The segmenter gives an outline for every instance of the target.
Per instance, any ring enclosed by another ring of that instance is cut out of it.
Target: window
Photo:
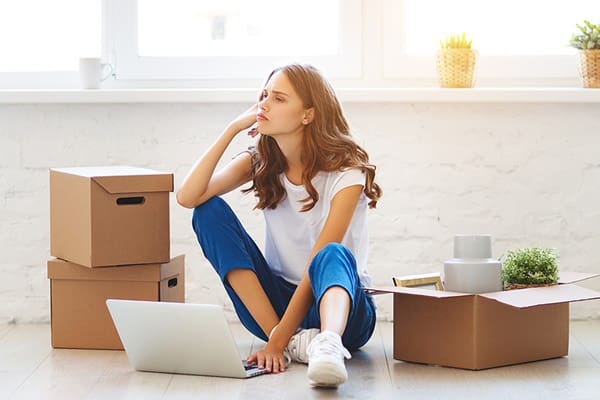
[[[574,50],[569,45],[569,39],[575,28],[575,23],[594,15],[600,15],[600,2],[596,0],[573,0],[568,2],[552,0],[504,0],[500,2],[485,2],[473,0],[454,0],[450,2],[444,2],[428,0],[405,0],[406,30],[406,50],[408,55],[433,55],[438,47],[438,39],[448,33],[467,32],[474,40],[474,45],[482,56],[505,56],[556,55],[573,54]]]
[[[277,0],[254,0],[250,2],[242,0],[219,1],[173,0],[166,2],[162,0],[138,0],[137,8],[139,56],[146,57],[271,56],[336,56],[338,51],[340,19],[339,15],[340,5],[337,0],[304,0],[300,2],[293,2]]]
[[[0,4],[0,60],[0,72],[66,71],[75,71],[78,67],[78,58],[85,56],[100,56],[100,39],[101,33],[100,0],[54,0],[50,2],[35,0],[20,0],[18,1],[5,1]]]
[[[361,4],[361,0],[305,0],[301,2],[292,2],[276,0],[255,0],[251,2],[240,0],[207,1],[181,0],[164,1],[158,0],[124,0],[111,2],[107,16],[112,19],[115,46],[114,59],[119,79],[262,79],[267,71],[274,66],[290,61],[313,62],[332,72],[336,77],[359,78],[361,65],[360,57],[361,35]]]
[[[508,0],[498,1],[456,0],[449,2],[434,0],[313,0],[293,1],[271,0],[53,0],[0,1],[0,88],[76,88],[80,86],[77,71],[79,57],[101,56],[113,65],[117,80],[104,83],[104,87],[122,88],[143,87],[202,87],[257,88],[273,67],[292,61],[313,63],[320,68],[337,87],[384,87],[437,86],[434,57],[440,38],[450,33],[468,32],[478,53],[477,86],[577,86],[579,77],[577,51],[569,46],[569,39],[582,19],[600,16],[600,0]]]
[[[0,1],[0,88],[53,87],[67,87],[75,85],[77,81],[78,58],[85,56],[101,56],[101,0],[56,0],[50,1],[32,0]]]
[[[430,78],[435,76],[433,56],[439,47],[439,39],[450,33],[466,32],[473,40],[473,47],[480,53],[478,72],[480,78],[512,79],[563,78],[577,76],[576,50],[569,46],[569,38],[576,29],[575,24],[591,16],[600,15],[600,3],[596,0],[574,0],[569,2],[554,0],[507,0],[491,2],[484,2],[473,0],[458,0],[447,2],[428,0],[384,0],[386,6],[384,37],[385,77],[400,78]]]

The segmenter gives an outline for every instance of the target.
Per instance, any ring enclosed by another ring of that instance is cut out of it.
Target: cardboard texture
[[[393,353],[396,360],[477,370],[564,356],[568,355],[569,333],[569,302],[590,300],[600,298],[600,292],[568,283],[554,286],[479,294],[469,294],[404,287],[368,288],[368,292],[373,294],[394,293],[394,334]],[[573,282],[595,276],[591,274],[563,274],[561,282]]]
[[[169,192],[173,192],[173,174],[126,166],[58,168],[50,170],[50,251],[51,255],[83,266],[94,267],[168,262],[170,258],[169,203]]]
[[[121,266],[92,269],[59,259],[49,260],[47,269],[50,282],[52,347],[59,348],[102,349],[124,349],[119,338],[105,303],[107,298],[120,299],[178,302],[185,302],[185,279],[184,254],[171,259],[170,263]]]

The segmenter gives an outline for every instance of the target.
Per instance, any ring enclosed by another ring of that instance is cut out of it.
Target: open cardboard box
[[[597,274],[562,272],[558,285],[553,286],[477,294],[470,294],[405,287],[367,288],[367,292],[375,294],[394,293],[393,313],[394,317],[393,347],[394,359],[398,360],[476,370],[564,356],[568,355],[569,333],[569,303],[600,298],[600,292],[578,286],[572,283],[597,276]]]
[[[169,192],[173,192],[173,174],[141,168],[124,166],[55,168],[50,170],[50,252],[52,256],[90,267],[170,262],[169,204]]]
[[[55,348],[124,349],[106,306],[106,299],[120,299],[177,302],[185,302],[185,276],[184,255],[180,255],[163,264],[152,264],[97,268],[89,268],[58,259],[48,260],[48,277],[50,281],[51,316],[51,328],[52,346]]]

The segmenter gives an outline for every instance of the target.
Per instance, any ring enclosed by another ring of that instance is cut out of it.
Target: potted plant
[[[474,84],[475,69],[477,57],[477,52],[471,48],[472,44],[472,40],[468,39],[466,33],[454,34],[449,35],[440,41],[440,48],[436,55],[436,63],[439,85],[444,88],[471,88]]]
[[[600,25],[593,24],[587,20],[583,20],[583,24],[575,24],[579,30],[578,34],[573,34],[570,41],[571,46],[579,50],[581,73],[584,88],[600,88]]]
[[[558,258],[553,249],[545,248],[524,248],[513,251],[509,249],[502,268],[502,279],[505,290],[531,287],[555,285],[558,281]]]

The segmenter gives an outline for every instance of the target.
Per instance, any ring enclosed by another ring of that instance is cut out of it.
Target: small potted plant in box
[[[440,48],[436,55],[436,63],[439,85],[444,88],[470,88],[474,86],[475,69],[477,57],[477,52],[471,48],[472,44],[472,40],[468,39],[466,33],[450,35],[440,41]]]
[[[552,249],[544,248],[524,248],[513,251],[509,250],[502,268],[502,278],[505,290],[542,286],[548,286],[557,284],[558,280],[558,258]]]
[[[579,30],[578,34],[573,34],[570,41],[571,46],[579,50],[581,73],[584,88],[600,88],[600,25],[593,24],[585,19],[582,24],[575,24]]]

